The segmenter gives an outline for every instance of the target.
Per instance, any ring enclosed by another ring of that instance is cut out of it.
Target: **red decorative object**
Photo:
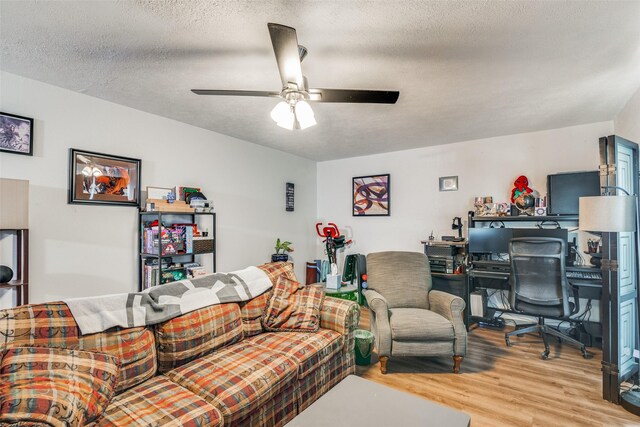
[[[521,174],[514,182],[514,187],[511,194],[511,202],[516,204],[516,200],[519,196],[533,193],[533,190],[528,186],[529,182],[527,177]]]

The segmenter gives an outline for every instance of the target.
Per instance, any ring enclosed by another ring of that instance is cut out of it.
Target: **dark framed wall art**
[[[0,151],[5,152],[33,156],[33,119],[26,117],[0,112]]]
[[[390,216],[390,174],[381,174],[379,175],[374,175],[355,177],[352,180],[352,216]]]
[[[74,204],[97,204],[108,205],[139,206],[140,202],[140,190],[141,160],[130,158],[74,149],[70,149],[69,176],[69,195],[68,202]]]

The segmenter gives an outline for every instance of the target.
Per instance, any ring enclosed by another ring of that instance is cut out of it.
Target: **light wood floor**
[[[389,358],[387,375],[382,375],[376,355],[372,354],[372,365],[366,367],[358,366],[356,375],[463,411],[470,415],[472,427],[525,426],[640,426],[640,419],[617,405],[604,401],[601,396],[602,386],[600,367],[601,351],[593,348],[588,349],[594,356],[590,359],[583,359],[579,350],[568,345],[552,345],[551,353],[547,361],[540,359],[539,354],[544,349],[541,339],[532,334],[520,338],[514,337],[510,348],[505,345],[504,332],[513,329],[507,325],[504,331],[474,328],[469,334],[467,355],[463,361],[460,374],[452,374],[452,360],[448,358]],[[369,330],[369,315],[367,309],[362,309],[360,327]]]

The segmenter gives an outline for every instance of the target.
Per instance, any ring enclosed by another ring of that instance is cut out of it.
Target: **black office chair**
[[[557,238],[523,237],[510,240],[509,249],[511,268],[511,285],[510,300],[512,308],[519,313],[538,317],[538,324],[527,325],[505,334],[506,346],[511,346],[510,337],[514,335],[520,336],[526,333],[538,332],[542,337],[545,347],[545,351],[541,353],[542,359],[547,359],[549,354],[549,345],[546,334],[554,336],[561,340],[579,347],[584,358],[588,358],[584,344],[552,327],[545,325],[544,318],[551,318],[569,320],[570,316],[579,311],[579,302],[577,290],[572,287],[575,304],[568,300],[568,283],[565,270],[565,244],[563,240]]]

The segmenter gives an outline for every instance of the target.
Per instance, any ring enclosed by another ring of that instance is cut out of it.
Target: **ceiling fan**
[[[271,116],[278,125],[289,130],[295,129],[303,129],[316,124],[313,111],[307,101],[316,102],[351,103],[370,103],[395,104],[399,96],[399,91],[332,89],[309,88],[306,77],[302,74],[301,63],[308,51],[304,46],[298,45],[296,29],[279,24],[267,23],[283,87],[281,91],[218,90],[198,89],[192,89],[193,93],[200,95],[278,97],[284,99],[271,111]]]

